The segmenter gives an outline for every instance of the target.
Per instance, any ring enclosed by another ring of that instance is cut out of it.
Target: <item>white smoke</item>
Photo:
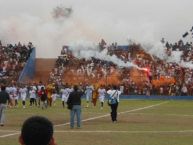
[[[170,56],[166,56],[165,59],[167,62],[171,62],[176,63],[183,67],[193,69],[193,62],[192,61],[188,62],[183,61],[181,58],[183,54],[183,52],[181,51],[176,50],[178,51],[172,51]]]
[[[183,53],[182,51],[173,51],[172,50],[171,55],[166,58],[167,62],[172,62],[180,64],[181,62],[181,57]]]
[[[111,61],[112,62],[120,67],[134,67],[138,68],[138,66],[130,62],[125,62],[117,57],[116,55],[112,55],[112,56],[108,54],[108,50],[106,49],[105,49],[101,51],[100,50],[99,46],[93,43],[86,41],[82,41],[84,40],[80,41],[79,41],[75,43],[71,44],[70,45],[69,49],[70,49],[75,57],[80,58],[84,58],[88,60],[90,60],[92,57],[97,58],[101,60],[107,61]]]
[[[167,63],[173,62],[171,63],[176,63],[180,66],[187,68],[193,69],[193,63],[192,61],[188,62],[183,61],[182,59],[183,51],[177,51],[179,50],[173,51],[171,51],[171,55],[168,55],[166,52],[166,48],[164,43],[161,43],[161,41],[157,41],[153,39],[142,39],[144,40],[140,42],[130,38],[128,38],[128,43],[129,45],[136,44],[140,44],[145,51],[152,56],[155,56],[159,58],[164,61],[169,62]]]
[[[181,57],[183,53],[182,51],[172,51],[171,56],[169,56],[166,60],[167,62],[171,62],[176,63],[183,67],[193,69],[193,61],[186,62],[181,59]]]
[[[123,1],[101,0],[94,1],[88,0],[40,0],[15,0],[17,1],[9,0],[0,0],[0,7],[1,11],[0,16],[0,39],[4,43],[18,43],[20,40],[22,43],[33,42],[37,49],[37,57],[54,58],[58,56],[63,45],[67,45],[73,42],[84,39],[88,41],[97,42],[103,37],[108,43],[117,41],[119,45],[126,43],[126,38],[128,35],[140,41],[145,37],[158,40],[163,37],[167,37],[168,40],[177,40],[186,27],[188,27],[187,24],[192,24],[192,20],[186,14],[192,14],[192,9],[193,5],[191,0],[181,1],[176,2],[176,0],[148,0],[144,1],[138,0],[121,0]],[[67,8],[73,8],[73,14],[63,20],[59,20],[53,19],[52,15],[53,9],[61,5]],[[183,21],[178,18],[183,16]],[[184,13],[180,13],[182,9]]]
[[[183,61],[179,64],[182,66],[188,68],[193,69],[193,62],[185,62]]]

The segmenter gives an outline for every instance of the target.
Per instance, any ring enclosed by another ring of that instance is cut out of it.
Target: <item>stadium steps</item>
[[[54,67],[56,60],[57,59],[43,59],[40,58],[36,59],[35,77],[34,80],[35,81],[37,82],[41,80],[43,82],[47,82],[49,77],[49,75],[51,71]]]

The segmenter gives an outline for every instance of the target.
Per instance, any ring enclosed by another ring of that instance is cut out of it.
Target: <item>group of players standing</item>
[[[14,83],[10,86],[6,86],[6,91],[9,95],[9,100],[8,105],[10,108],[13,107],[18,107],[18,100],[21,99],[23,108],[26,108],[26,101],[29,100],[29,105],[30,107],[35,106],[41,107],[42,109],[46,109],[47,107],[51,107],[52,105],[56,105],[55,101],[57,100],[55,99],[61,99],[61,103],[63,108],[65,108],[69,95],[73,90],[73,86],[66,84],[59,87],[52,83],[45,85],[40,81],[38,84],[32,83],[34,84],[28,85],[22,85],[24,84],[15,85]],[[103,108],[105,99],[107,92],[104,85],[101,85],[98,87],[88,84],[84,85],[86,86],[79,85],[79,89],[84,93],[86,100],[86,104],[85,108],[91,106],[89,105],[96,106],[97,102],[99,98],[101,110]]]

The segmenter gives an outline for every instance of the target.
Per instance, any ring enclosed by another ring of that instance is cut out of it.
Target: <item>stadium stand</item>
[[[26,47],[26,45],[22,45],[19,41],[19,43],[14,45],[10,44],[8,44],[5,46],[2,45],[2,43],[0,43],[0,83],[9,84],[14,81],[15,82],[18,80],[19,76],[25,65],[33,49],[33,46],[31,42],[30,41]]]
[[[72,54],[68,47],[69,46],[64,46],[61,51],[61,56],[59,56],[56,62],[55,67],[50,74],[50,81],[58,84],[67,83],[72,84],[79,83],[84,84],[88,83],[95,84],[104,84],[106,85],[117,84],[124,87],[124,94],[151,95],[149,94],[166,95],[177,95],[184,94],[193,95],[193,69],[188,67],[184,67],[174,62],[169,62],[162,60],[155,56],[151,56],[150,54],[146,53],[140,45],[136,44],[131,45],[127,46],[118,46],[117,43],[112,43],[109,47],[103,39],[99,44],[101,50],[108,48],[108,55],[116,55],[120,59],[126,62],[130,61],[137,65],[142,69],[119,67],[110,61],[106,61],[98,59],[93,57],[89,60],[75,58]],[[193,47],[192,43],[186,43],[185,45],[181,39],[179,42],[173,44],[165,43],[165,52],[170,58],[171,51],[175,51],[178,50],[183,52],[181,60],[185,62],[189,62],[193,61]]]

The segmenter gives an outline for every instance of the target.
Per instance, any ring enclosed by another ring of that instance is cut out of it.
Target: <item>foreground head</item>
[[[19,141],[21,144],[22,145],[55,145],[53,137],[53,125],[47,118],[39,116],[35,116],[28,118],[24,123],[21,130],[21,134],[19,140]]]

